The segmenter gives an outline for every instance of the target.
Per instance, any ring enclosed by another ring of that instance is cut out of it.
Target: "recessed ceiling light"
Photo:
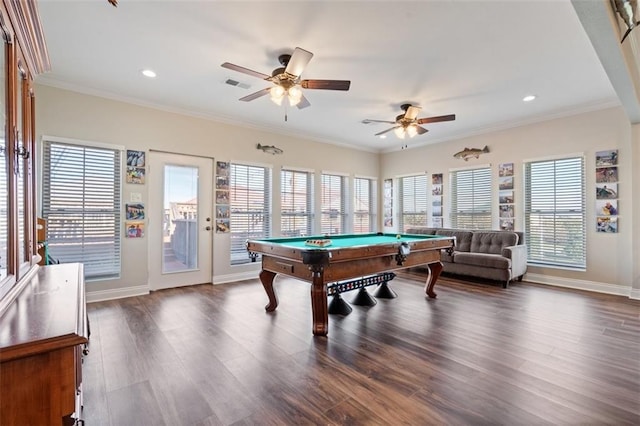
[[[525,102],[529,102],[532,101],[536,99],[536,96],[534,95],[528,95],[521,99]]]
[[[148,69],[145,69],[141,71],[143,75],[150,78],[154,78],[156,77],[156,73],[152,70]]]
[[[378,136],[382,139],[385,139],[387,136],[383,134],[383,135]]]

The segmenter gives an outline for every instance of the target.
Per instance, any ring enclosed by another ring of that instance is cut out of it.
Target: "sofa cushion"
[[[472,231],[461,230],[451,229],[436,229],[436,235],[440,236],[455,237],[456,239],[454,250],[462,252],[469,252],[470,250],[473,233]]]
[[[421,227],[409,227],[405,232],[405,233],[410,234],[418,234],[435,235],[437,228]]]
[[[499,269],[511,269],[511,259],[506,258],[496,254],[456,252],[453,258],[455,264],[462,264]]]
[[[496,254],[500,255],[504,247],[517,245],[518,241],[518,236],[516,233],[508,232],[493,232],[489,231],[485,232],[481,231],[474,232],[471,241],[470,248],[470,252],[477,253]]]

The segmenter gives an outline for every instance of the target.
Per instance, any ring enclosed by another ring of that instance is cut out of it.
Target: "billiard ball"
[[[397,239],[401,239],[402,238],[400,234],[397,234],[396,237]]]

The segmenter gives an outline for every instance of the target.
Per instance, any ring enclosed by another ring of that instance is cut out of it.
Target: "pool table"
[[[453,250],[456,238],[427,235],[370,233],[363,234],[276,238],[247,241],[247,249],[251,258],[255,261],[260,253],[262,257],[262,270],[259,275],[262,284],[267,294],[269,302],[265,307],[268,312],[274,311],[278,304],[273,282],[276,275],[281,274],[299,279],[311,283],[311,296],[313,323],[313,334],[323,336],[328,333],[328,315],[327,284],[388,271],[423,265],[427,267],[429,271],[425,287],[426,294],[433,299],[437,296],[434,290],[435,283],[442,270],[440,255],[442,249]],[[307,241],[329,239],[331,244],[325,246],[308,246]]]

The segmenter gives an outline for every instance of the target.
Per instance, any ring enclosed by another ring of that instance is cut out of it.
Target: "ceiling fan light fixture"
[[[301,102],[303,94],[300,87],[296,86],[291,87],[287,89],[281,86],[273,86],[269,91],[271,100],[278,105],[281,106],[284,99],[287,98],[289,105],[295,106]]]
[[[284,97],[286,92],[284,88],[280,86],[273,86],[270,90],[270,99],[279,106],[282,105],[282,101]]]
[[[412,124],[407,127],[406,132],[410,138],[412,138],[417,135],[417,130],[416,126]]]
[[[403,139],[405,138],[405,131],[404,127],[400,126],[396,128],[395,127],[394,132],[395,134],[398,138]]]
[[[290,105],[293,106],[297,105],[301,100],[302,98],[302,90],[297,86],[293,86],[287,90],[287,93]]]

